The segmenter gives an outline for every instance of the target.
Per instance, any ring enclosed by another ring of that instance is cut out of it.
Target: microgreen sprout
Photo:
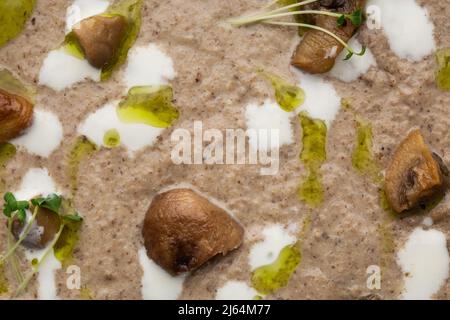
[[[54,249],[60,239],[63,232],[69,223],[81,222],[82,218],[71,205],[69,200],[65,199],[61,196],[53,193],[45,197],[40,197],[34,198],[29,201],[19,201],[11,192],[7,192],[4,196],[4,201],[3,214],[7,217],[8,237],[8,246],[5,254],[0,257],[0,265],[8,260],[12,267],[19,285],[15,292],[15,297],[23,292],[32,278],[39,270],[39,268],[46,258]],[[16,254],[16,250],[19,246],[27,237],[32,229],[40,208],[45,209],[59,216],[61,223],[58,231],[54,236],[50,244],[46,246],[44,253],[39,259],[34,258],[31,262],[31,271],[25,278],[22,274]],[[16,242],[14,244],[13,223],[17,221],[24,226]],[[27,217],[27,210],[34,211],[28,219]]]
[[[330,31],[326,29],[313,25],[302,23],[285,22],[275,21],[267,21],[263,23],[269,24],[285,26],[294,26],[308,28],[317,30],[327,34],[332,37],[345,47],[348,52],[344,60],[349,60],[353,55],[362,56],[365,54],[366,50],[366,46],[363,46],[360,52],[355,52],[355,50],[339,37]]]
[[[348,52],[344,60],[349,60],[354,55],[360,56],[365,55],[366,47],[363,47],[361,51],[357,52],[336,34],[324,28],[312,24],[299,22],[273,21],[274,19],[292,16],[297,17],[304,15],[324,15],[337,18],[337,25],[340,27],[344,27],[348,20],[356,27],[361,26],[363,19],[363,14],[360,8],[349,14],[345,14],[328,11],[318,10],[292,10],[319,0],[309,0],[287,5],[277,9],[269,11],[266,10],[271,6],[265,8],[262,13],[244,17],[228,20],[234,26],[241,26],[256,23],[260,23],[284,26],[293,26],[303,28],[318,30],[332,37],[341,44],[343,45]],[[285,2],[277,1],[277,3],[287,3]]]
[[[17,201],[15,197],[11,192],[7,192],[4,196],[5,206],[4,204],[3,212],[6,217],[10,218],[14,215],[16,215],[20,222],[24,222],[26,218],[26,211],[29,207],[29,205],[28,201]]]

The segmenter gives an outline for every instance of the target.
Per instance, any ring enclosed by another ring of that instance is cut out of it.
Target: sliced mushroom
[[[127,24],[127,20],[122,16],[117,15],[113,16],[94,16],[81,21],[78,25],[74,27],[73,33],[79,42],[84,51],[86,58],[91,65],[100,69],[111,63],[118,53],[121,44],[125,35]]]
[[[437,161],[435,157],[426,144],[420,130],[413,130],[407,137],[398,147],[386,172],[385,181],[386,196],[392,208],[399,213],[412,208],[419,204],[420,201],[443,191],[444,185],[444,164]]]
[[[59,215],[45,208],[39,208],[37,213],[36,218],[31,228],[29,233],[26,237],[22,243],[25,247],[35,249],[42,249],[46,247],[54,238],[60,227],[61,221]],[[25,225],[16,219],[13,223],[12,230],[14,236],[17,240],[23,231]],[[33,206],[30,210],[34,210]]]
[[[220,254],[224,255],[240,246],[243,239],[243,228],[226,212],[190,189],[175,189],[155,196],[146,214],[142,231],[148,256],[168,272],[174,275],[196,269],[215,256]]]
[[[0,89],[0,144],[20,135],[27,127],[29,127],[32,121],[33,111],[33,105],[26,99],[18,95],[12,94]]]
[[[312,74],[319,74],[328,72],[333,68],[337,56],[341,53],[344,48],[337,40],[323,32],[318,30],[308,30],[305,34],[299,45],[297,47],[291,61],[292,65]],[[338,26],[337,18],[323,15],[313,15],[312,20],[313,24],[328,30],[340,38],[347,43],[358,29],[349,21],[343,26]],[[322,10],[331,9],[335,12],[345,13],[349,14],[365,6],[365,0],[358,0],[338,1],[323,1],[323,3],[315,4],[311,5],[311,9]]]

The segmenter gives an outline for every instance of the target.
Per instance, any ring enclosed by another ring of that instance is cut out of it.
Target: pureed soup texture
[[[0,3],[0,187],[3,221],[0,231],[0,299],[446,299],[448,295],[450,221],[448,217],[448,113],[450,81],[450,39],[446,14],[449,5],[437,0],[262,1],[258,0],[203,1],[111,0],[7,0]],[[226,153],[242,147],[246,154],[271,155],[277,169],[264,175],[264,162],[239,161]],[[243,140],[227,144],[227,134],[249,130]],[[276,140],[261,134],[276,131]]]

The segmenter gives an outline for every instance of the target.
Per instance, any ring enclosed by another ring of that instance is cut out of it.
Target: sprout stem
[[[23,241],[26,238],[30,231],[34,221],[38,212],[39,206],[35,206],[35,208],[33,214],[27,224],[24,231],[18,240],[8,251],[4,256],[0,258],[0,264],[2,264],[5,260],[9,258],[10,256],[17,248]]]
[[[268,12],[264,12],[250,16],[233,19],[229,20],[230,23],[235,26],[239,26],[245,24],[250,23],[252,22],[243,23],[243,21],[250,20],[261,17],[278,13],[286,11],[291,9],[309,4],[317,1],[319,0],[306,0],[301,2],[285,6]]]
[[[18,264],[18,260],[16,255],[15,253],[11,255],[10,261],[11,265],[14,271],[16,278],[19,283],[23,281],[23,276],[20,269]],[[12,217],[8,218],[8,229],[7,242],[7,246],[8,250],[10,249],[13,241],[12,228],[12,226],[13,220],[16,214],[15,213]]]
[[[354,54],[360,56],[364,55],[365,51],[365,50],[364,46],[361,52],[355,52],[354,49],[349,46],[346,42],[336,35],[330,31],[328,30],[314,25],[302,23],[287,22],[273,21],[263,21],[263,23],[268,24],[278,25],[285,26],[292,26],[308,28],[320,31],[332,37],[345,47],[348,52],[353,55]]]
[[[342,16],[342,14],[334,13],[334,12],[315,10],[305,10],[301,11],[296,11],[273,14],[261,15],[238,20],[231,22],[235,26],[239,26],[252,23],[278,18],[289,16],[302,15],[311,14],[324,15],[338,18]]]
[[[39,268],[53,249],[55,245],[59,239],[65,226],[62,222],[61,225],[58,231],[50,245],[46,248],[45,252],[39,260],[37,264],[33,265],[32,270],[26,277],[19,286],[15,292],[14,295],[16,297],[21,294],[22,291],[26,288],[28,284],[36,273],[39,271]]]

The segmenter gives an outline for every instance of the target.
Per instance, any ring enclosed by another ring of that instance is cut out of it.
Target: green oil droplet
[[[309,175],[305,181],[300,185],[299,192],[301,200],[308,204],[308,205],[312,207],[316,207],[320,205],[323,201],[324,197],[324,191],[319,172],[315,169],[310,169]]]
[[[5,181],[1,176],[3,176],[3,173],[6,168],[6,164],[10,161],[10,159],[14,157],[16,153],[16,149],[15,146],[9,143],[2,143],[1,145],[0,143],[0,194],[1,192],[2,194],[5,189]]]
[[[397,213],[394,211],[390,205],[388,200],[384,189],[380,189],[379,193],[380,205],[383,210],[387,213],[391,219],[395,219],[397,217]]]
[[[379,168],[373,156],[372,151],[372,125],[362,120],[357,120],[357,139],[352,155],[352,164],[355,169],[362,175],[368,175],[373,179],[375,183],[382,183],[382,176]]]
[[[8,286],[8,281],[5,275],[4,268],[3,264],[1,262],[0,264],[0,295],[7,293],[9,289]]]
[[[288,285],[289,280],[299,264],[301,260],[301,254],[297,244],[289,245],[282,249],[276,261],[271,264],[257,268],[253,273],[251,279],[252,285],[256,290],[262,294],[269,294]]]
[[[350,99],[346,98],[342,98],[341,101],[341,109],[345,110],[346,111],[351,111],[352,109],[352,104]]]
[[[436,58],[438,65],[439,68],[436,76],[436,80],[438,88],[445,91],[450,90],[450,48],[444,48],[446,49],[441,49],[436,52]]]
[[[84,51],[79,42],[77,38],[72,31],[66,35],[64,42],[62,46],[63,50],[70,55],[82,60],[86,58],[85,57]]]
[[[33,258],[31,262],[31,265],[34,267],[38,265],[39,264],[39,260],[37,258]]]
[[[1,144],[0,145],[0,170],[5,167],[5,166],[10,159],[15,156],[16,152],[16,147],[13,145],[9,143],[3,143]]]
[[[73,256],[73,251],[79,239],[79,231],[82,225],[82,221],[73,221],[65,220],[65,225],[60,237],[56,243],[54,247],[54,254],[57,259],[61,262],[64,268],[72,262]]]
[[[22,31],[27,21],[31,15],[35,4],[36,0],[2,0],[0,3],[0,24],[1,28],[0,37],[0,47],[4,45],[9,41],[19,35]]]
[[[36,91],[34,87],[26,85],[14,76],[9,70],[5,69],[0,69],[0,89],[1,89],[11,94],[17,95],[22,97],[26,99],[30,102],[33,103]]]
[[[257,72],[269,81],[274,89],[275,93],[275,98],[278,104],[284,111],[288,112],[292,112],[304,103],[305,98],[305,94],[303,90],[297,86],[291,84],[286,81],[280,77],[262,70],[258,68]]]
[[[326,144],[327,128],[325,122],[321,120],[313,119],[309,118],[304,112],[299,115],[304,137],[302,138],[303,146],[300,159],[305,165],[309,172],[307,179],[302,183],[299,189],[299,195],[302,200],[312,207],[316,207],[322,203],[324,195],[323,186],[321,180],[320,169],[322,165],[326,160]]]
[[[80,298],[83,300],[92,300],[94,299],[94,295],[90,289],[86,286],[82,286],[80,289]]]
[[[74,145],[69,154],[68,164],[69,170],[69,175],[71,183],[72,190],[73,194],[77,190],[78,186],[78,179],[79,167],[84,158],[88,156],[97,150],[96,145],[89,141],[85,136],[80,136],[82,137],[78,137]]]
[[[111,129],[106,132],[103,139],[104,146],[105,146],[108,148],[114,148],[120,146],[120,136],[119,132],[115,129]]]
[[[144,124],[159,128],[168,128],[174,121],[178,119],[179,115],[178,111],[172,102],[173,98],[173,91],[171,87],[167,85],[161,86],[150,86],[134,87],[130,89],[125,100],[121,101],[117,109],[117,113],[120,120],[125,123],[135,123]]]

